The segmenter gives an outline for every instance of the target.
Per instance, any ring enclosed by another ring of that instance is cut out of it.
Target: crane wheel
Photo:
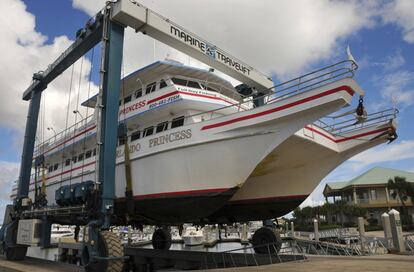
[[[253,233],[252,242],[253,246],[256,253],[261,254],[275,253],[279,252],[282,244],[281,238],[280,237],[276,230],[273,229],[268,227],[261,227],[260,229],[256,230],[254,234]]]
[[[84,248],[82,255],[82,259],[85,266],[85,270],[89,272],[123,272],[124,263],[123,259],[124,255],[124,249],[120,239],[116,234],[110,231],[101,231],[99,234],[98,246],[99,252],[99,257],[118,258],[120,259],[106,260],[90,260],[88,250]]]
[[[153,234],[152,239],[152,244],[154,249],[159,249],[168,250],[171,246],[171,234],[169,228],[157,228]]]

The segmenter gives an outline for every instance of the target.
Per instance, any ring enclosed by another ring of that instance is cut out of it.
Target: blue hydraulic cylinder
[[[37,126],[42,92],[43,91],[36,89],[32,91],[26,123],[25,133],[24,140],[21,163],[19,177],[17,187],[17,195],[15,201],[15,205],[20,208],[21,205],[21,200],[28,197],[30,183],[30,179],[32,167],[32,161],[34,149]]]
[[[121,85],[121,72],[123,49],[124,31],[124,27],[114,22],[108,21],[107,42],[105,49],[104,68],[104,74],[102,84],[102,94],[101,131],[101,138],[97,140],[102,143],[99,154],[99,181],[102,182],[101,189],[102,187],[101,198],[102,202],[101,211],[105,215],[105,221],[102,228],[109,228],[109,217],[113,209],[115,194],[115,167],[117,136],[118,118],[119,102],[119,92]]]

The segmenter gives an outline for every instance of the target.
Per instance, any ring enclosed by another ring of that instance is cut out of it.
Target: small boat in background
[[[195,227],[189,226],[191,227],[187,227],[185,231],[182,236],[181,236],[183,240],[185,245],[188,246],[202,245],[203,243],[204,238],[203,231],[201,230],[199,230]]]

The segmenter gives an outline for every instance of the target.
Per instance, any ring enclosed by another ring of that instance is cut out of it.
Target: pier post
[[[248,243],[248,227],[246,223],[245,222],[242,226],[242,228],[240,238],[242,244],[244,244]]]
[[[317,219],[313,219],[314,229],[314,237],[315,241],[319,242],[319,234],[318,225],[318,221]]]
[[[365,237],[365,233],[364,218],[362,217],[358,217],[358,228],[360,237],[361,249],[363,252],[364,250]]]
[[[295,235],[294,227],[294,223],[292,220],[291,225],[291,237],[293,237],[294,239]]]
[[[394,250],[398,251],[399,252],[405,252],[405,246],[403,238],[401,222],[400,217],[400,213],[394,209],[393,209],[388,213],[391,227],[391,231],[393,240],[393,244]]]
[[[384,235],[386,243],[386,247],[388,248],[390,247],[390,243],[389,242],[392,237],[390,221],[389,215],[385,212],[381,215],[382,224],[384,232]]]

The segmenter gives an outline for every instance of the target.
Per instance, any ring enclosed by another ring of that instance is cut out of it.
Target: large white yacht
[[[211,71],[189,67],[173,61],[158,61],[131,74],[122,80],[120,93],[119,122],[127,127],[127,137],[120,137],[117,149],[116,170],[116,201],[115,212],[121,219],[126,212],[126,176],[131,176],[135,213],[147,222],[175,223],[200,221],[219,209],[241,188],[254,177],[257,171],[286,139],[307,125],[351,103],[354,94],[365,94],[352,78],[355,67],[353,61],[344,61],[279,85],[273,90],[254,90],[243,87],[235,87]],[[46,197],[49,204],[54,204],[64,190],[75,184],[96,181],[96,118],[95,114],[37,146],[34,158],[44,158]],[[38,176],[31,181],[30,197],[34,199],[35,187],[39,187],[41,178]],[[97,96],[84,101],[83,106],[95,108]],[[76,199],[78,204],[88,201]],[[59,205],[65,205],[64,201],[57,201]],[[301,194],[299,191],[288,194]],[[12,199],[16,192],[14,187]]]

